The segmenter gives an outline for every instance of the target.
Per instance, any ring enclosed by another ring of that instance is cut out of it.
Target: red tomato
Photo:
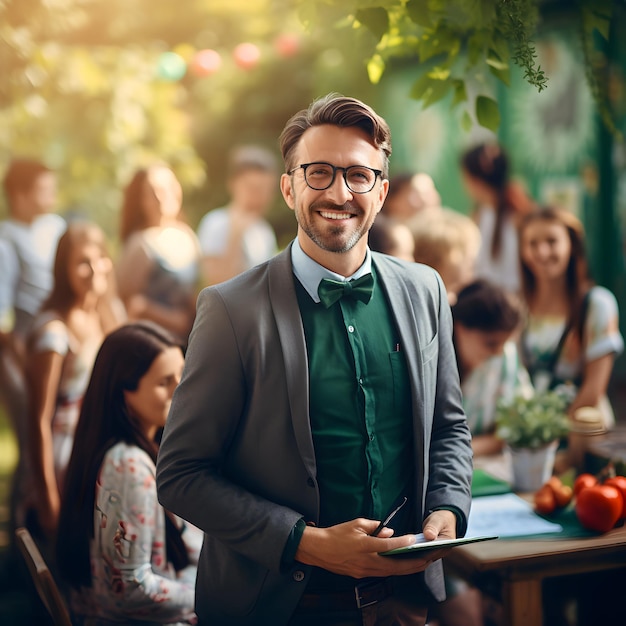
[[[624,502],[621,494],[616,487],[608,485],[596,485],[581,490],[578,495],[576,503],[576,514],[582,526],[588,529],[602,532],[606,532],[614,527],[616,523],[620,518]]]
[[[620,518],[626,518],[626,477],[622,476],[617,476],[606,479],[603,484],[612,486],[618,489],[622,496],[624,502],[621,513]]]
[[[549,485],[543,485],[534,495],[534,503],[536,511],[541,514],[548,515],[554,511],[557,505],[557,504],[554,492]]]
[[[583,473],[578,476],[575,480],[573,489],[575,495],[578,495],[581,490],[588,487],[591,487],[598,484],[598,480],[594,475],[587,473]]]

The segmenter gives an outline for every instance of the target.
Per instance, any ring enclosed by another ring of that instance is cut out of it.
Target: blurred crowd
[[[228,205],[207,212],[195,231],[184,218],[182,188],[172,169],[163,162],[138,170],[125,188],[119,216],[119,254],[113,259],[102,227],[84,219],[64,219],[56,210],[56,173],[37,161],[13,160],[3,176],[9,216],[0,225],[0,400],[15,432],[20,454],[11,496],[11,524],[29,528],[69,595],[74,612],[113,620],[151,619],[160,623],[193,623],[195,566],[202,533],[162,508],[156,498],[155,465],[160,431],[182,371],[187,340],[194,322],[196,297],[203,287],[228,280],[275,255],[279,247],[266,215],[277,193],[280,170],[274,154],[252,144],[233,150],[230,160]],[[503,146],[489,142],[469,149],[458,158],[463,184],[475,207],[470,216],[443,205],[434,180],[423,172],[402,173],[391,179],[388,197],[369,234],[371,250],[434,267],[444,280],[453,316],[455,350],[475,456],[501,453],[504,444],[496,435],[497,402],[537,391],[555,390],[567,396],[569,416],[586,407],[596,407],[608,432],[615,424],[607,390],[616,356],[623,350],[616,299],[610,291],[594,283],[588,271],[583,226],[576,216],[563,208],[539,206],[511,176],[511,165]],[[439,608],[439,624],[480,624],[484,621],[475,591],[450,584],[449,600]],[[130,538],[144,548],[123,559]]]

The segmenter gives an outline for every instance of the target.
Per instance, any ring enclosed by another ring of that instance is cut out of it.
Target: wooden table
[[[589,538],[563,539],[536,539],[514,540],[503,539],[457,547],[451,550],[445,558],[446,571],[454,572],[486,593],[499,596],[504,610],[504,623],[508,626],[541,626],[543,619],[542,583],[544,579],[580,574],[620,569],[626,574],[626,525],[605,534]]]

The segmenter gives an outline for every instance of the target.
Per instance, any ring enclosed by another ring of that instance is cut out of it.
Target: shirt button
[[[354,327],[351,325],[348,326],[348,331],[351,333],[355,332],[354,331]]]
[[[369,436],[369,440],[372,441],[375,439],[375,435],[374,434],[370,434]]]
[[[293,574],[293,580],[297,582],[300,582],[304,580],[305,576],[304,572],[300,570],[296,570]]]
[[[315,486],[315,482],[313,478],[311,477],[310,476],[307,480],[307,484],[309,487],[313,487]]]
[[[360,386],[361,385],[363,384],[363,379],[361,378],[360,377],[358,381]]]

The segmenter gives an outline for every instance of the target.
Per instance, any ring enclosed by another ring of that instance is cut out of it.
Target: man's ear
[[[293,187],[292,182],[292,178],[289,174],[285,173],[281,177],[280,182],[280,186],[281,192],[286,203],[290,209],[294,210],[295,204],[295,200]]]
[[[389,188],[389,180],[385,179],[382,179],[380,188],[379,193],[379,207],[377,213],[381,211],[385,200],[387,196]]]

